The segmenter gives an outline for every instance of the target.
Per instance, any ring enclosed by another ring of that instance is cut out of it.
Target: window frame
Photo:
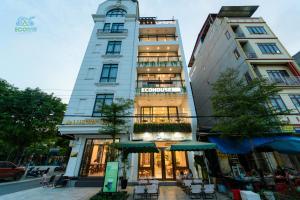
[[[103,32],[110,32],[111,27],[111,23],[104,23],[103,28]]]
[[[300,94],[289,94],[289,96],[293,104],[298,112],[299,114],[300,112]],[[299,107],[296,105],[297,103],[299,106]]]
[[[121,53],[121,49],[122,41],[108,41],[107,45],[106,54],[107,55],[114,55],[119,54]],[[112,48],[112,50],[108,50],[111,48]],[[117,49],[118,51],[115,50]],[[119,49],[118,47],[119,45]]]
[[[97,101],[98,99],[102,100],[101,105],[102,108],[104,105],[108,105],[106,104],[106,100],[111,99],[111,103],[113,102],[114,98],[114,94],[112,93],[101,93],[103,94],[98,94],[96,95],[94,104],[92,116],[94,117],[98,117],[102,116],[102,113],[99,111],[96,112],[95,110],[97,105]],[[100,98],[99,96],[104,96],[104,98]],[[101,109],[99,106],[99,110]],[[111,98],[108,98],[109,97]]]
[[[268,55],[272,54],[273,55],[278,54],[282,54],[281,50],[279,48],[275,42],[271,42],[273,43],[257,43],[257,45],[260,50],[262,54]]]
[[[271,97],[270,98],[270,105],[276,110],[280,112],[282,112],[287,111],[287,107],[282,98],[280,95],[275,95]],[[277,105],[275,106],[272,102],[273,99],[275,101],[273,102]],[[281,104],[277,102],[281,101]],[[280,106],[283,105],[283,107]]]
[[[248,31],[251,35],[266,35],[268,34],[264,26],[248,26],[246,27]]]
[[[112,23],[111,30],[112,33],[119,33],[123,32],[124,28],[124,23]]]
[[[125,9],[120,8],[114,8],[110,10],[106,13],[106,17],[126,17],[124,16],[128,13],[127,12]]]
[[[117,79],[118,68],[118,64],[103,64],[102,69],[102,70],[99,82],[102,83],[115,83]],[[108,68],[108,74],[105,78],[103,74],[104,72],[105,67],[106,68]],[[115,77],[112,77],[112,73],[111,75],[112,69],[116,69],[117,72],[116,73]],[[108,80],[106,81],[103,80]]]

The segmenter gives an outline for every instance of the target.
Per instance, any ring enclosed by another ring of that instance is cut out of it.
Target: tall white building
[[[180,32],[177,20],[158,20],[154,17],[140,17],[138,1],[131,0],[108,0],[100,4],[96,14],[92,15],[95,23],[91,36],[72,94],[63,122],[59,127],[60,134],[75,138],[71,142],[72,152],[67,166],[66,175],[72,177],[103,177],[105,168],[107,147],[112,137],[98,133],[101,126],[101,117],[100,108],[105,104],[109,104],[117,98],[134,99],[134,107],[131,111],[135,117],[131,119],[128,129],[124,129],[124,134],[118,135],[118,141],[136,140],[149,141],[155,141],[160,153],[152,153],[130,154],[129,182],[135,181],[142,178],[151,176],[161,180],[174,180],[180,171],[186,171],[190,168],[194,170],[193,153],[177,152],[170,152],[166,148],[173,144],[183,140],[190,140],[195,139],[196,129],[196,120],[188,116],[195,116],[194,105],[190,86]]]
[[[229,68],[237,69],[244,78],[248,81],[258,77],[267,79],[270,83],[275,83],[283,90],[279,94],[270,99],[272,105],[280,110],[292,109],[292,115],[283,117],[283,120],[288,121],[291,126],[282,127],[282,132],[291,132],[295,134],[299,132],[300,122],[299,112],[300,110],[300,74],[299,67],[283,45],[262,17],[251,17],[258,7],[256,6],[223,6],[218,14],[209,14],[199,34],[189,63],[191,84],[192,86],[197,115],[206,116],[213,116],[213,111],[210,97],[213,93],[212,89],[212,85],[218,78],[221,72]],[[272,171],[278,165],[289,167],[300,168],[300,159],[295,156],[280,155],[279,153],[258,153],[248,157],[239,159],[246,168],[254,169],[253,163],[259,168],[270,168]],[[199,135],[204,137],[209,136],[206,131],[211,129],[216,121],[212,118],[208,117],[206,118],[199,118],[198,124],[201,130]],[[227,162],[236,163],[236,156],[220,156],[224,174],[230,169],[225,167]],[[250,159],[255,162],[248,162]]]

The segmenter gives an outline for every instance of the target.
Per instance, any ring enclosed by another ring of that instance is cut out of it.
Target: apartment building
[[[298,53],[293,56],[293,57],[297,63],[299,67],[300,65],[300,50]]]
[[[283,90],[277,95],[271,99],[271,105],[281,110],[292,109],[292,115],[283,117],[283,119],[289,122],[290,126],[283,128],[283,132],[287,130],[294,133],[299,132],[300,119],[299,115],[300,101],[300,74],[299,67],[283,45],[262,17],[253,17],[254,12],[257,10],[258,6],[223,6],[219,12],[215,14],[209,14],[199,34],[189,63],[191,83],[196,110],[197,115],[205,116],[209,116],[213,115],[210,97],[212,94],[212,85],[218,78],[221,72],[228,68],[238,69],[241,75],[248,81],[256,77],[266,78],[270,83],[275,83]],[[255,160],[258,167],[263,168],[265,164],[270,168],[275,168],[278,164],[283,166],[300,168],[300,160],[295,156],[280,155],[279,153],[261,153],[245,160]],[[213,118],[208,117],[204,118],[199,118],[198,123],[200,131],[199,137],[206,135],[215,123]],[[245,162],[242,164],[251,167],[249,163]]]
[[[90,39],[63,121],[59,128],[60,134],[73,138],[70,144],[72,150],[66,170],[66,176],[84,178],[104,176],[108,144],[112,142],[111,136],[98,133],[102,126],[101,121],[101,107],[112,102],[117,98],[134,99],[134,107],[131,111],[133,116],[121,135],[117,135],[118,141],[154,141],[159,149],[160,153],[150,153],[130,154],[129,159],[130,167],[128,171],[129,182],[148,177],[154,177],[160,180],[174,180],[180,171],[186,171],[190,168],[194,171],[193,158],[193,152],[172,152],[167,149],[170,145],[185,140],[191,140],[196,138],[197,121],[188,116],[195,116],[194,106],[180,32],[177,19],[159,20],[154,17],[140,17],[138,1],[131,0],[108,0],[99,5],[97,13],[92,15],[95,24]]]

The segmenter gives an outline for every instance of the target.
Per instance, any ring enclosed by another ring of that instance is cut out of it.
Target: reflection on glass
[[[187,167],[186,158],[186,156],[185,152],[181,151],[177,151],[175,152],[176,162],[176,167]]]
[[[172,157],[172,152],[170,151],[165,151],[165,166],[166,178],[169,179],[173,179],[173,172]]]
[[[155,178],[160,179],[162,178],[162,165],[161,154],[161,150],[159,153],[155,153],[154,156],[154,174]]]
[[[151,154],[149,153],[140,153],[139,156],[140,156],[139,163],[139,178],[148,178],[152,176],[151,163]]]
[[[101,140],[95,139],[88,139],[86,143],[85,150],[83,158],[83,160],[81,168],[81,175],[84,176],[104,176],[107,159],[108,146],[112,141],[113,140],[105,139]]]

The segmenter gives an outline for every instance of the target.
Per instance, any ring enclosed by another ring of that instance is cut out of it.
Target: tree
[[[133,105],[133,101],[131,100],[119,98],[110,104],[105,105],[104,104],[100,110],[102,117],[101,115],[101,120],[103,124],[103,125],[100,130],[99,128],[99,133],[111,136],[113,141],[111,145],[110,146],[108,156],[108,160],[112,161],[116,160],[117,156],[117,153],[115,148],[115,144],[116,136],[120,134],[125,131],[127,132],[126,128],[126,124],[127,124],[130,118],[128,117],[132,114],[130,110],[131,109]]]
[[[218,116],[217,122],[213,129],[214,131],[218,131],[228,135],[235,135],[248,137],[261,135],[279,130],[281,126],[287,124],[280,119],[280,115],[288,114],[290,110],[280,111],[270,105],[270,98],[275,95],[277,95],[280,90],[275,84],[270,84],[264,79],[255,78],[248,83],[243,79],[245,78],[239,76],[239,71],[232,69],[228,69],[220,75],[219,79],[213,84],[213,89],[214,93],[212,97],[213,112],[215,116]]]
[[[62,121],[66,105],[62,103],[60,99],[44,92],[39,89],[32,89],[28,88],[24,90],[19,90],[3,80],[0,80],[0,140],[4,143],[9,146],[9,154],[15,151],[14,158],[10,160],[20,163],[24,154],[24,150],[32,144],[37,143],[49,138],[57,136],[57,125]]]

